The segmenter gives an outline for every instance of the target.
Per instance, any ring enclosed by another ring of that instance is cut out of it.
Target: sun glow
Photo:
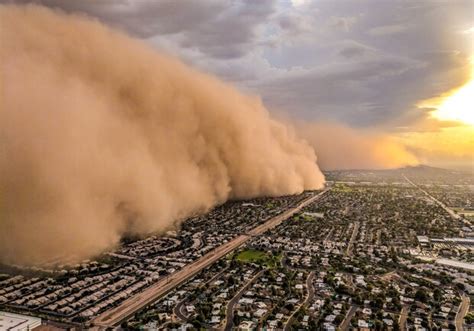
[[[454,167],[473,170],[474,132],[474,61],[471,59],[471,71],[470,80],[459,88],[450,91],[432,99],[424,100],[416,106],[427,111],[433,121],[429,118],[425,118],[419,122],[419,130],[415,129],[410,132],[406,132],[399,135],[401,142],[410,149],[417,151],[417,156],[422,163],[428,163],[440,166]]]
[[[431,115],[436,119],[446,121],[457,121],[470,126],[474,126],[474,55],[470,60],[470,79],[466,84],[459,88],[448,93],[442,95],[438,97],[422,101],[418,106],[421,108],[429,108],[433,109]]]
[[[445,98],[439,105],[435,107],[436,109],[433,114],[433,116],[441,120],[450,120],[459,121],[470,125],[474,125],[474,80],[472,80],[451,95]]]

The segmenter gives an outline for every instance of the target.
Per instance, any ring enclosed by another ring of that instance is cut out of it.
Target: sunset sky
[[[474,4],[473,0],[461,1],[391,1],[367,0],[351,1],[305,0],[283,1],[171,1],[137,0],[106,1],[44,0],[39,2],[50,7],[58,7],[67,12],[84,13],[145,41],[154,47],[177,56],[186,62],[236,85],[242,90],[260,96],[270,111],[299,121],[333,123],[350,127],[356,130],[375,132],[403,144],[420,162],[437,166],[472,168],[474,161],[474,83],[471,79],[474,65]]]

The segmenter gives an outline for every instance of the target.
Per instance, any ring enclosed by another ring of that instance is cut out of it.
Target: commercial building
[[[0,311],[0,331],[25,331],[32,330],[37,327],[41,325],[41,318],[32,317],[24,315],[16,314]]]

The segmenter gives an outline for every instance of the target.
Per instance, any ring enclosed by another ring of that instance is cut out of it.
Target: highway
[[[451,209],[443,203],[431,195],[413,182],[404,175],[403,176],[404,178],[408,183],[417,188],[421,191],[427,196],[434,202],[436,203],[446,211],[454,220],[458,220],[462,218]]]
[[[249,240],[254,236],[259,235],[272,228],[278,225],[305,207],[318,199],[331,188],[327,188],[321,192],[304,200],[298,205],[280,214],[251,230],[248,234],[240,235],[228,242],[218,247],[194,262],[189,264],[172,274],[152,285],[143,291],[127,299],[117,306],[104,312],[91,321],[92,324],[100,329],[119,325],[123,321],[153,302],[177,286],[231,252]]]

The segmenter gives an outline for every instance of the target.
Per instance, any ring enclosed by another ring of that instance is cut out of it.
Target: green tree
[[[428,300],[428,296],[425,290],[423,289],[418,289],[415,294],[415,300],[419,301],[424,303],[425,302]]]

